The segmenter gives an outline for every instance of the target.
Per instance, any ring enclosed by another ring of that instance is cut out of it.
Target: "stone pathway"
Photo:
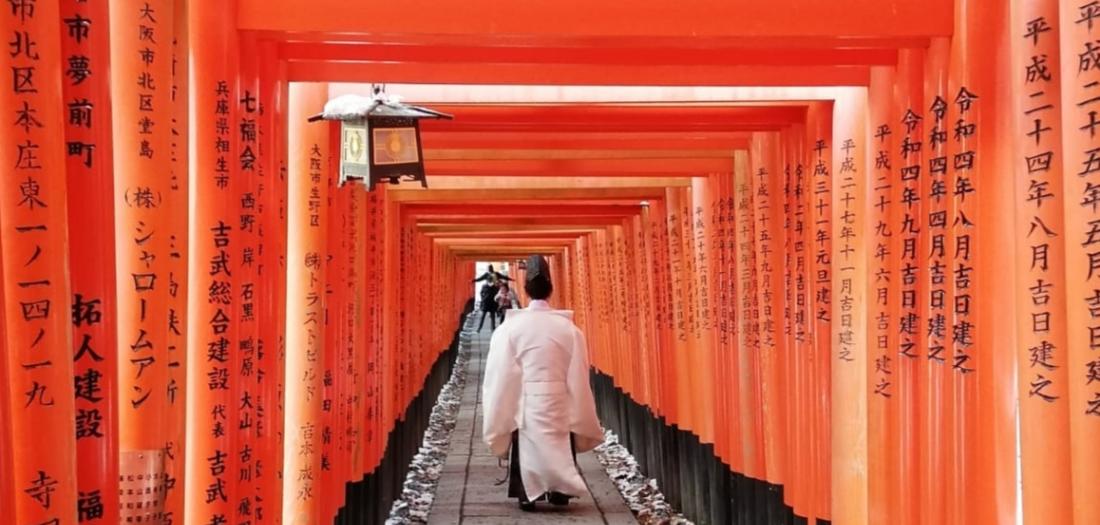
[[[556,524],[560,523],[601,525],[625,525],[638,523],[618,491],[592,453],[578,454],[578,461],[590,492],[588,496],[572,500],[568,507],[563,508],[539,503],[537,512],[522,512],[515,501],[506,497],[506,485],[494,485],[505,476],[505,470],[499,467],[497,458],[493,457],[481,440],[481,404],[480,395],[484,364],[491,332],[488,325],[475,336],[469,360],[463,403],[452,438],[449,452],[429,516],[429,525],[501,525],[517,523],[530,524]]]

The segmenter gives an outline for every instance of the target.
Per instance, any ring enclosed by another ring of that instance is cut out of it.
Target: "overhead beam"
[[[603,86],[626,85],[665,86],[866,86],[869,82],[869,68],[865,66],[750,66],[681,65],[628,66],[578,64],[528,64],[436,63],[338,62],[319,60],[291,60],[287,62],[287,78],[293,82],[431,83],[441,84],[538,85],[584,85]]]
[[[723,149],[728,150],[748,149],[750,135],[746,132],[685,132],[681,131],[667,132],[655,132],[651,131],[631,132],[576,133],[531,131],[523,132],[491,132],[465,132],[424,130],[421,134],[421,141],[425,154],[438,149],[479,149],[488,148],[511,149],[547,149],[652,150],[664,149],[697,150]]]
[[[420,217],[427,216],[486,216],[490,217],[501,216],[540,216],[544,217],[557,216],[628,216],[640,213],[642,207],[638,205],[572,205],[568,204],[556,205],[502,204],[488,206],[480,204],[468,203],[470,204],[419,204],[402,206],[402,213],[408,216]]]
[[[526,188],[518,189],[498,187],[494,188],[476,189],[405,189],[389,190],[390,197],[397,202],[438,202],[480,200],[522,201],[532,199],[560,200],[577,199],[635,199],[642,200],[662,198],[665,194],[665,186],[649,187],[595,187],[573,188]],[[689,180],[684,186],[691,185]]]
[[[729,132],[774,129],[804,122],[808,102],[796,101],[776,101],[729,105],[597,104],[463,104],[433,105],[432,109],[454,115],[454,120],[427,120],[420,123],[423,132],[501,132],[585,132],[589,133],[624,132]]]
[[[292,61],[319,61],[381,63],[424,63],[447,64],[451,63],[628,65],[649,67],[658,65],[695,66],[755,66],[780,65],[784,66],[895,65],[897,57],[896,49],[888,47],[871,48],[857,47],[836,48],[804,47],[763,48],[750,46],[678,47],[653,46],[651,42],[636,46],[554,47],[482,45],[423,45],[385,42],[326,42],[296,41],[280,45],[280,57]]]
[[[952,30],[953,4],[950,0],[774,0],[766,2],[755,0],[682,0],[673,4],[663,0],[606,1],[578,0],[529,0],[503,6],[495,0],[413,0],[361,3],[338,0],[238,0],[237,27],[247,30],[370,34],[380,38],[389,35],[480,35],[487,39],[499,35],[514,41],[562,40],[573,41],[594,38],[654,38],[687,40],[729,36],[752,37],[826,36],[839,35],[851,38],[906,36],[947,36]]]
[[[496,224],[418,224],[420,231],[429,234],[435,233],[446,234],[474,234],[480,232],[491,235],[509,232],[571,232],[586,233],[596,231],[600,227],[588,226],[539,224],[521,225],[507,225],[497,223]]]
[[[444,220],[435,219],[418,223],[422,225],[440,225],[444,224],[461,225],[484,225],[499,228],[504,225],[538,226],[553,229],[571,226],[584,226],[589,227],[614,225],[622,223],[623,219],[619,217],[556,217],[550,218],[525,216],[527,217],[496,217],[491,220],[475,217],[457,217]]]
[[[724,159],[562,159],[474,160],[428,160],[424,162],[425,172],[432,176],[495,176],[518,177],[568,176],[583,177],[620,177],[624,176],[643,177],[666,177],[699,176],[722,173],[733,173],[733,158]]]
[[[424,160],[523,160],[570,159],[574,160],[591,159],[603,160],[618,159],[687,159],[692,158],[729,159],[733,157],[733,149],[708,150],[698,149],[687,150],[681,149],[597,149],[584,148],[568,149],[513,149],[499,148],[461,149],[424,148],[423,155]]]

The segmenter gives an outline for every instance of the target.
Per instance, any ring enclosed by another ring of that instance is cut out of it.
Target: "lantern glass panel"
[[[417,144],[417,135],[415,127],[375,127],[371,129],[373,136],[373,164],[380,165],[410,164],[419,162],[419,154]]]

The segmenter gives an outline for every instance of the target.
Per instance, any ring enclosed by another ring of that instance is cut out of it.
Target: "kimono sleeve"
[[[515,355],[515,351],[506,330],[496,331],[490,341],[490,348],[486,361],[485,376],[482,395],[484,413],[483,420],[483,439],[495,456],[502,457],[507,456],[511,442],[511,435],[518,427],[517,423],[522,384],[522,372]]]
[[[579,329],[574,328],[574,336],[573,349],[567,382],[570,396],[570,430],[574,434],[576,452],[586,452],[598,446],[604,439],[604,433],[597,416],[594,398],[591,388],[589,364],[586,341],[583,334]]]

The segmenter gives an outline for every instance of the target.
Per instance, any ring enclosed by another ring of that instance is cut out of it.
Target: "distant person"
[[[572,321],[572,311],[553,310],[547,302],[553,289],[547,260],[541,256],[532,256],[527,265],[525,290],[532,300],[526,309],[509,311],[506,325],[492,335],[486,365],[482,397],[484,405],[483,440],[497,457],[510,457],[508,497],[516,497],[522,510],[533,510],[536,501],[545,500],[555,505],[567,505],[570,498],[587,493],[586,485],[576,466],[575,453],[589,451],[603,441],[603,431],[599,423],[589,379],[589,367],[585,338]]]
[[[486,285],[481,288],[481,303],[482,317],[479,323],[478,331],[482,330],[486,316],[490,317],[492,330],[495,330],[498,310],[496,302],[496,297],[499,292],[500,285],[505,281],[513,281],[510,277],[495,271],[493,266],[489,265],[487,271],[479,277],[471,282],[476,283],[482,281],[486,281]]]
[[[502,283],[500,289],[495,299],[497,303],[497,308],[501,323],[504,321],[507,311],[515,307],[518,302],[518,299],[507,283]]]
[[[495,331],[498,310],[497,306],[497,302],[495,297],[497,293],[492,285],[485,283],[480,290],[480,305],[482,313],[481,320],[479,321],[478,332],[482,330],[486,317],[489,317],[491,322],[491,329]]]
[[[489,265],[487,271],[477,278],[473,280],[474,283],[482,281],[488,281],[493,286],[498,286],[503,281],[513,281],[510,277],[504,274],[495,271],[493,265]]]

